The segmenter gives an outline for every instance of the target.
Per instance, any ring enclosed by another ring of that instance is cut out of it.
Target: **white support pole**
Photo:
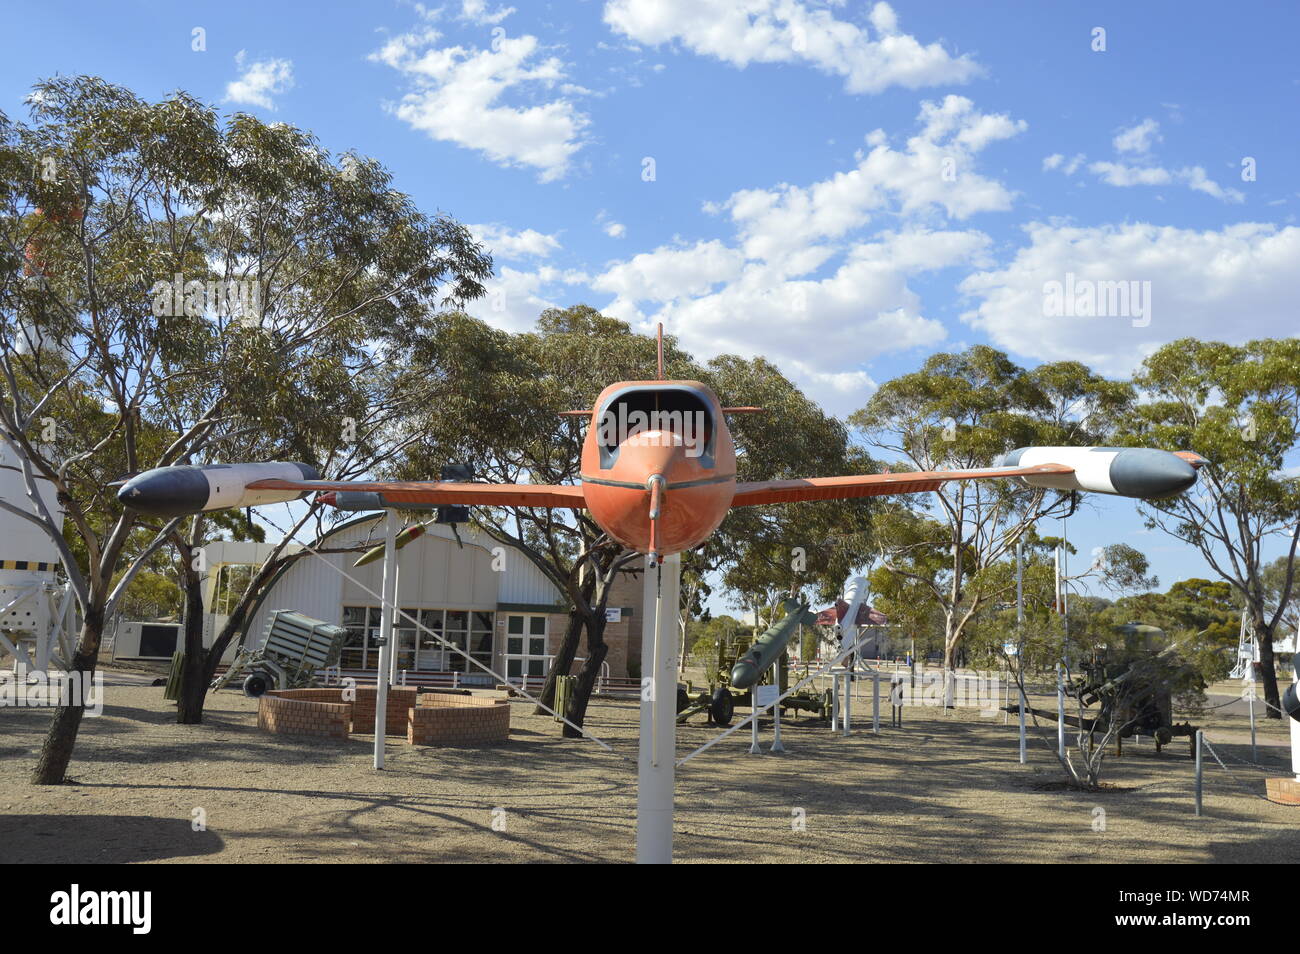
[[[643,595],[645,614],[642,636],[642,691],[638,769],[637,815],[637,862],[643,864],[668,864],[672,862],[675,760],[677,627],[681,569],[680,554],[665,557],[659,568],[646,567]]]
[[[840,697],[840,681],[839,674],[831,671],[832,685],[832,700],[831,729],[833,733],[839,731],[841,706]]]
[[[400,568],[398,564],[400,553],[394,552],[394,560],[393,567],[394,579],[393,594],[391,602],[393,608],[392,612],[393,618],[397,616],[398,597],[400,593]],[[389,652],[389,684],[396,684],[398,680],[399,647],[394,643]],[[398,638],[397,633],[392,633],[394,641]]]
[[[374,754],[374,768],[380,771],[384,766],[384,749],[386,737],[386,708],[390,660],[393,654],[393,619],[395,611],[396,583],[396,555],[395,540],[397,525],[397,513],[391,509],[386,512],[385,525],[385,548],[381,608],[381,638],[380,657],[376,674],[376,696]]]
[[[1065,704],[1064,675],[1062,665],[1058,662],[1056,666],[1057,682],[1058,722],[1057,728],[1058,754],[1063,757],[1065,753]]]
[[[759,742],[759,718],[756,712],[751,721],[751,745],[749,750],[749,754],[762,754],[762,750]],[[757,694],[758,686],[753,686],[750,691],[752,708],[757,709],[758,705],[757,700]]]
[[[853,678],[852,669],[846,669],[843,675],[844,683],[844,701],[842,717],[842,727],[843,735],[847,737],[851,734],[851,713],[853,682]]]
[[[1300,721],[1292,718],[1289,720],[1290,730],[1291,753],[1292,769],[1296,781],[1300,783]]]
[[[1020,699],[1018,726],[1019,730],[1019,764],[1026,764],[1026,715],[1027,699],[1022,685],[1023,677],[1022,631],[1024,616],[1023,587],[1023,536],[1017,540],[1016,551],[1017,622],[1017,664],[1021,678],[1017,680]]]
[[[1257,762],[1257,745],[1255,712],[1254,708],[1255,688],[1252,682],[1247,695],[1248,711],[1249,715],[1251,742],[1251,752],[1252,762]]]
[[[774,722],[773,726],[774,734],[773,743],[769,749],[769,753],[781,753],[786,751],[781,741],[780,707],[779,703],[772,707]],[[781,683],[779,669],[781,663],[779,656],[773,667],[774,684],[777,688],[777,693],[779,696]],[[755,726],[758,720],[754,719]]]
[[[880,674],[879,670],[873,670],[873,733],[879,734],[880,724]]]
[[[1203,812],[1203,761],[1202,757],[1203,737],[1203,730],[1197,728],[1195,736],[1195,805],[1194,814],[1199,818]]]
[[[1026,739],[1026,715],[1027,699],[1022,688],[1020,692],[1019,723],[1019,760],[1020,764],[1026,764],[1026,756],[1027,752]]]

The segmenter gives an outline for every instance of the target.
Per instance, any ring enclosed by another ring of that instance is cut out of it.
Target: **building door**
[[[518,679],[527,674],[531,682],[534,677],[546,677],[549,667],[547,621],[546,615],[518,614],[507,614],[505,655],[506,675],[509,679]]]
[[[428,631],[430,630],[439,636],[443,636],[444,616],[445,611],[441,609],[421,610],[420,615],[421,624],[428,629],[420,629],[416,635],[417,644],[416,669],[422,671],[445,671],[445,652],[443,644]]]

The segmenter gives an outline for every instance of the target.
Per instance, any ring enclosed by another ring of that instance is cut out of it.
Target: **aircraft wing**
[[[269,478],[249,482],[248,490],[274,490],[320,492],[369,492],[381,494],[385,501],[397,504],[497,506],[584,509],[586,505],[581,485],[543,485],[396,481],[350,481],[294,480]]]
[[[1074,468],[1058,464],[1042,464],[1025,467],[1016,466],[944,471],[929,471],[750,482],[737,483],[732,506],[745,506],[807,501],[856,498],[882,495],[916,493],[936,490],[948,481],[1050,475],[1074,474]]]

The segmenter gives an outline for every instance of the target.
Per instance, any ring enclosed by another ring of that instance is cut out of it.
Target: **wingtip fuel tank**
[[[292,490],[249,490],[249,484],[266,478],[298,481],[320,479],[317,471],[311,465],[295,462],[270,462],[203,466],[179,465],[155,468],[136,475],[122,485],[117,494],[119,501],[130,509],[151,515],[169,518],[231,508],[241,508],[302,499],[308,492]]]
[[[1004,466],[1029,467],[1042,464],[1059,464],[1073,468],[1073,473],[1026,476],[1017,478],[1027,486],[1069,491],[1084,491],[1135,498],[1160,499],[1176,496],[1191,487],[1196,480],[1198,466],[1204,463],[1204,459],[1189,453],[1180,454],[1151,448],[1093,447],[1024,447],[1008,452],[999,463]]]

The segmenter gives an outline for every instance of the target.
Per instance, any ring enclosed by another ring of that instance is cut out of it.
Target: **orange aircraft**
[[[662,327],[659,328],[659,379],[621,382],[606,387],[590,410],[563,412],[589,418],[582,456],[580,485],[554,485],[318,480],[313,467],[298,463],[279,463],[164,467],[144,472],[128,480],[119,490],[119,501],[135,510],[166,517],[300,499],[313,492],[322,493],[325,502],[341,505],[346,494],[364,494],[370,508],[410,505],[464,505],[584,509],[615,540],[658,564],[664,556],[686,551],[707,540],[732,507],[932,491],[953,480],[1014,478],[1029,486],[1148,498],[1174,496],[1191,486],[1204,459],[1195,453],[1136,448],[1022,448],[1007,455],[999,466],[980,469],[910,472],[737,483],[735,450],[726,415],[761,411],[752,407],[724,407],[709,386],[697,381],[663,379]]]

